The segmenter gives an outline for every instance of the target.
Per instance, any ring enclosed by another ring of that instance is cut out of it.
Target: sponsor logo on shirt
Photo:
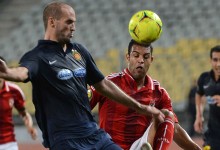
[[[76,50],[72,49],[72,55],[74,59],[78,61],[81,60],[81,56],[79,52]]]
[[[72,72],[68,69],[63,69],[59,71],[57,77],[58,79],[63,80],[67,80],[73,77],[73,76]]]
[[[75,77],[85,77],[86,73],[86,69],[84,68],[78,68],[74,70],[73,73]]]

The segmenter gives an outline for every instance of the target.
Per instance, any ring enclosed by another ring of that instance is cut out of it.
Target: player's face
[[[153,60],[153,56],[152,56],[150,47],[145,47],[138,45],[134,44],[131,51],[130,55],[131,56],[127,55],[128,64],[128,68],[130,72],[135,80],[140,80],[144,78],[145,78],[147,72]]]
[[[220,73],[220,52],[214,52],[212,53],[211,64],[212,68],[217,79],[218,77],[219,79]]]
[[[59,20],[55,20],[55,37],[56,37],[58,42],[63,43],[69,43],[71,38],[73,37],[73,33],[75,30],[75,20],[76,22],[75,12],[71,7],[67,6],[63,6],[62,11],[63,11],[63,15],[62,16]]]

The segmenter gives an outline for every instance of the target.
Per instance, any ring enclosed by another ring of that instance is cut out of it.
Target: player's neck
[[[141,79],[136,79],[137,87],[138,90],[142,88],[145,84],[145,79],[143,78]]]

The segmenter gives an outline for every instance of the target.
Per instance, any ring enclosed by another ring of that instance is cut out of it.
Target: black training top
[[[44,145],[46,147],[52,147],[56,142],[64,139],[85,137],[95,132],[98,128],[96,123],[91,114],[91,111],[87,94],[87,84],[92,85],[104,79],[103,74],[99,71],[87,49],[78,43],[68,44],[66,52],[64,52],[60,44],[54,41],[44,40],[39,40],[38,45],[32,50],[26,53],[20,60],[20,66],[26,67],[29,72],[29,77],[27,81],[31,80],[33,88],[33,101],[36,111],[35,115],[39,126],[43,133]]]
[[[211,96],[218,95],[220,95],[220,80],[216,81],[215,80],[213,71],[209,71],[211,72],[205,72],[201,74],[198,80],[198,84],[197,93],[202,96],[205,95],[207,99],[207,103],[209,104],[209,112],[208,129],[205,135],[207,138],[216,139],[216,136],[218,140],[220,136],[220,107],[219,107],[215,104],[213,104],[213,99],[212,101]]]

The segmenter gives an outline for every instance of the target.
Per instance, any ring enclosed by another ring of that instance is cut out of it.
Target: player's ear
[[[151,56],[151,62],[153,62],[154,58],[155,57]]]
[[[129,61],[130,57],[130,56],[127,52],[126,56],[126,60]]]
[[[55,19],[53,17],[49,17],[48,20],[48,26],[51,26],[53,29],[55,26]]]

